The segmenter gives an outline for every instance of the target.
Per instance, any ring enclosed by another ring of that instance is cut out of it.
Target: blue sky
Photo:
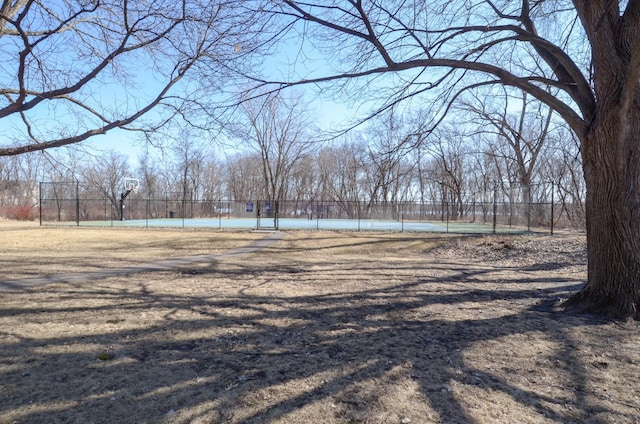
[[[300,53],[298,40],[291,40],[292,42],[279,50],[277,54],[269,58],[265,63],[264,72],[270,79],[279,80],[295,80],[305,77],[324,75],[331,75],[334,71],[329,65],[313,48],[309,43],[303,43],[304,54]],[[303,92],[306,100],[310,105],[316,118],[317,126],[324,130],[334,130],[343,127],[354,120],[357,115],[363,111],[341,102],[333,100],[327,96],[318,96],[318,87],[310,85],[292,88],[297,92]],[[138,157],[144,151],[143,142],[139,133],[120,130],[114,130],[105,135],[92,138],[82,145],[88,149],[94,148],[97,152],[113,150],[129,156],[132,167],[136,165]],[[113,96],[114,91],[112,87],[105,87],[104,97]],[[156,84],[147,79],[148,87],[152,87]],[[143,73],[138,73],[139,80],[144,80]]]
[[[134,168],[137,164],[138,158],[144,151],[145,142],[141,138],[140,133],[116,129],[111,131],[107,134],[94,137],[82,143],[83,149],[92,150],[96,153],[114,151],[127,155],[130,163]],[[347,105],[316,96],[312,91],[309,91],[306,98],[311,104],[314,114],[317,118],[317,124],[321,129],[328,130],[332,130],[340,128],[353,119],[357,111],[350,109]],[[226,152],[220,151],[221,156]]]
[[[86,95],[94,108],[108,115],[110,110],[117,112],[135,110],[137,106],[145,104],[158,89],[158,73],[154,73],[151,63],[147,64],[145,58],[135,57],[114,65],[112,70],[120,81],[115,81],[108,75],[102,76],[84,89],[82,95]],[[270,80],[295,80],[333,74],[332,64],[306,40],[293,33],[292,37],[283,42],[275,55],[268,59],[263,70]],[[80,133],[101,123],[94,117],[90,118],[87,124],[83,125],[82,111],[78,110],[71,111],[55,101],[50,101],[27,113],[37,137],[50,140],[69,135]],[[317,86],[296,86],[296,91],[305,93],[306,100],[315,110],[318,127],[329,130],[343,127],[353,120],[357,114],[365,111],[352,106],[360,101],[358,99],[350,105],[332,100],[329,96],[318,97]],[[140,133],[118,130],[112,130],[106,135],[97,136],[81,143],[82,148],[98,152],[112,150],[125,154],[130,157],[132,165],[136,164],[138,156],[144,151]],[[0,136],[0,145],[9,145],[12,139],[25,140],[24,129],[18,116],[8,119],[3,119],[4,128]],[[127,84],[130,90],[120,86],[121,81]],[[5,78],[11,78],[10,72],[6,73]],[[180,90],[180,86],[176,86],[174,90]],[[151,112],[150,117],[154,116],[156,112]]]

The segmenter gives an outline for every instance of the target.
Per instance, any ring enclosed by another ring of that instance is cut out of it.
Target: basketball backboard
[[[139,180],[134,178],[130,178],[126,177],[128,178],[124,178],[124,190],[127,191],[137,191],[139,188]]]

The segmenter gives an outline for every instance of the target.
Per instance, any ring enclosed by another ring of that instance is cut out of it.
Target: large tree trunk
[[[640,106],[636,100],[629,113],[622,113],[611,103],[608,108],[601,108],[589,134],[582,144],[587,195],[586,205],[588,252],[588,281],[584,288],[565,303],[568,310],[590,313],[621,319],[640,319]]]
[[[592,68],[595,109],[584,117],[588,127],[580,136],[587,195],[586,203],[588,254],[588,281],[584,288],[565,303],[568,309],[623,319],[640,319],[640,89],[637,82],[640,77],[640,2],[628,2],[628,7],[622,15],[619,6],[625,2],[573,0],[592,48]]]

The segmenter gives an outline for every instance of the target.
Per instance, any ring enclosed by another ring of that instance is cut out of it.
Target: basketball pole
[[[124,221],[124,210],[125,206],[124,202],[127,197],[133,190],[134,189],[130,188],[121,193],[119,202],[120,210],[120,221]]]

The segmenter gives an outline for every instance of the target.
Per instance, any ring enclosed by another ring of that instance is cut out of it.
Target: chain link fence
[[[101,225],[114,226],[244,228],[364,230],[425,231],[442,231],[468,233],[528,231],[553,233],[554,229],[576,227],[575,216],[581,216],[580,209],[572,210],[570,205],[547,202],[528,203],[500,201],[496,198],[483,202],[384,202],[344,201],[333,199],[265,200],[259,199],[237,200],[220,199],[212,200],[195,200],[191,193],[165,193],[155,196],[148,196],[135,192],[123,199],[119,196],[97,195],[84,189],[77,183],[62,183],[49,182],[40,184],[39,216],[41,225]]]

